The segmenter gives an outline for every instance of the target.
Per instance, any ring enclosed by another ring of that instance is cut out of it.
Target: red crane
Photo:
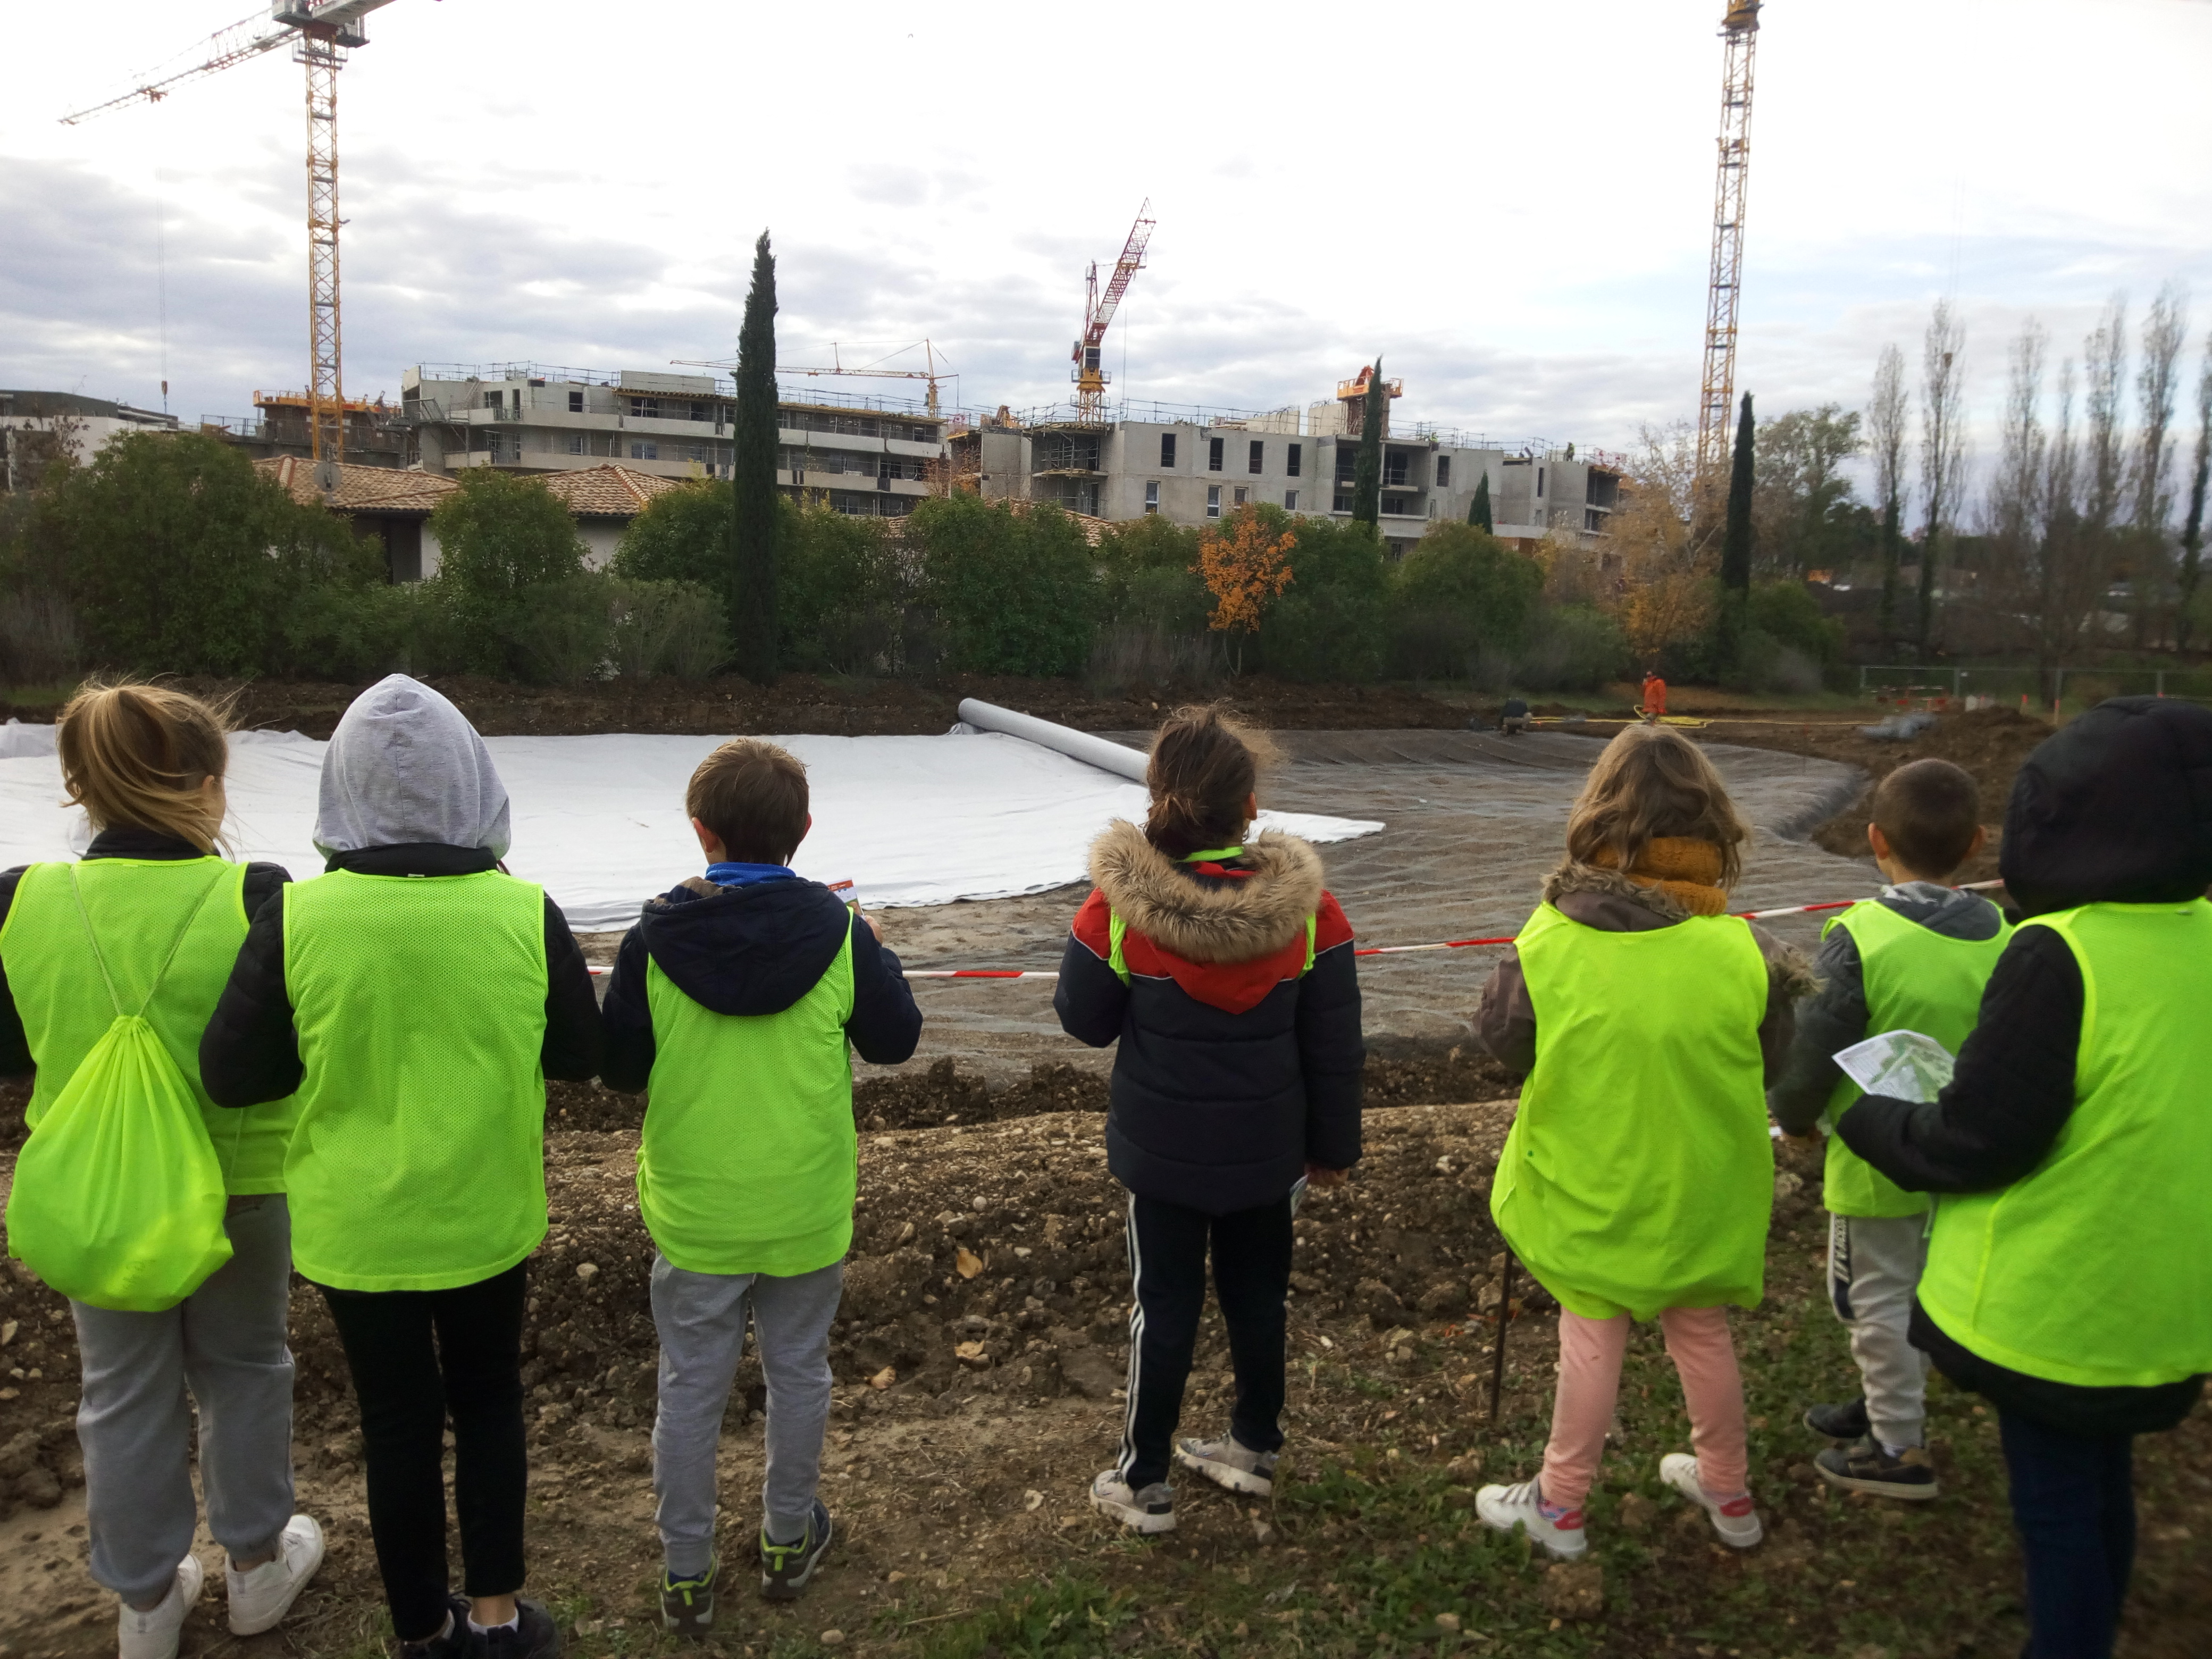
[[[1077,386],[1076,404],[1078,421],[1087,423],[1103,423],[1105,386],[1109,378],[1101,368],[1101,347],[1105,332],[1135,272],[1143,267],[1143,256],[1156,222],[1149,216],[1149,199],[1142,205],[1103,295],[1100,291],[1097,263],[1092,261],[1088,269],[1085,326],[1082,337],[1075,342],[1071,357],[1077,367],[1070,376]]]

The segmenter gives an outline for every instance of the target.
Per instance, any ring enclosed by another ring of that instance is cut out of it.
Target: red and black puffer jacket
[[[1076,915],[1054,1001],[1064,1030],[1093,1048],[1120,1042],[1112,1076],[1107,1139],[1111,1172],[1134,1194],[1218,1215],[1277,1201],[1311,1164],[1346,1169],[1359,1158],[1364,1048],[1351,925],[1322,884],[1321,858],[1308,843],[1278,831],[1263,832],[1232,854],[1176,862],[1155,849],[1135,825],[1117,821],[1091,848],[1093,891]]]

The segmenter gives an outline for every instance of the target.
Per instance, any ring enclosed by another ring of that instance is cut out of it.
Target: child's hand
[[[1310,1188],[1322,1189],[1333,1188],[1344,1185],[1348,1177],[1348,1170],[1330,1169],[1309,1162],[1305,1166],[1306,1176]]]
[[[881,944],[883,938],[883,931],[881,924],[878,919],[863,912],[856,912],[860,917],[871,929],[878,943]]]

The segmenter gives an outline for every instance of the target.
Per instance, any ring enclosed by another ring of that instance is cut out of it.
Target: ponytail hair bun
[[[1165,856],[1180,860],[1194,852],[1241,843],[1247,829],[1246,802],[1255,793],[1260,770],[1277,757],[1265,734],[1237,722],[1218,703],[1181,707],[1167,716],[1155,735],[1146,772],[1151,800],[1144,830],[1149,842]]]

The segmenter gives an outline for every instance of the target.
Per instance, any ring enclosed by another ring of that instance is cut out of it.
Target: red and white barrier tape
[[[907,979],[990,980],[1057,980],[1060,975],[1054,970],[958,969],[907,969],[903,973]],[[1353,951],[1355,957],[1455,950],[1513,944],[1514,935],[1395,946],[1358,948]],[[1809,904],[1782,907],[1735,914],[1739,919],[1753,921],[1847,908],[1859,901],[1833,901]],[[1960,884],[1960,890],[1980,890],[2002,887],[2002,880]],[[611,971],[605,967],[592,966],[589,971],[596,976]]]

